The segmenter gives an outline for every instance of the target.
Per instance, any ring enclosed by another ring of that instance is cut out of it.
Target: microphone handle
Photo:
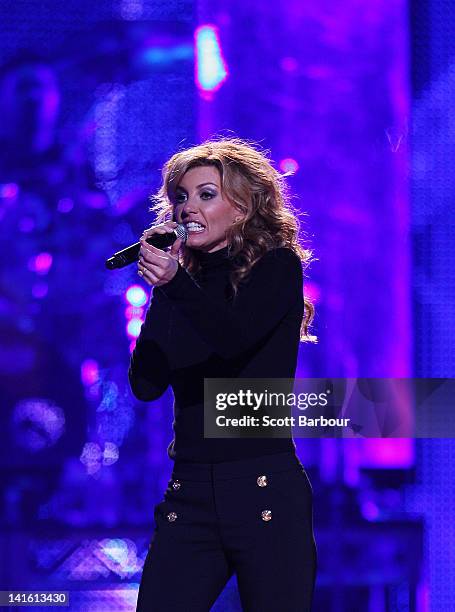
[[[106,260],[106,267],[111,270],[121,268],[133,263],[139,259],[140,241],[122,250],[117,252],[110,258]],[[178,237],[177,233],[174,229],[172,232],[168,232],[164,234],[154,234],[145,241],[159,249],[163,249],[172,245]]]

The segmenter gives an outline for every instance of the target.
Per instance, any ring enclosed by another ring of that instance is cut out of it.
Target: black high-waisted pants
[[[316,573],[316,549],[313,532],[312,509],[312,489],[305,471],[294,452],[289,452],[224,463],[206,464],[176,462],[163,500],[155,506],[155,529],[145,562],[138,597],[137,612],[208,612],[232,574],[236,573],[242,607],[245,612],[310,612]]]

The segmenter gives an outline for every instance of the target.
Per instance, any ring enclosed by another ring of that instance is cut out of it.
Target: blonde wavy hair
[[[174,200],[176,188],[186,172],[194,167],[213,166],[220,172],[222,195],[243,215],[242,219],[232,224],[226,234],[229,255],[233,260],[233,269],[229,275],[234,298],[239,287],[247,278],[253,266],[267,251],[279,247],[291,248],[301,260],[304,272],[313,259],[311,250],[303,247],[299,241],[300,223],[297,212],[291,204],[289,190],[285,180],[286,174],[281,174],[273,167],[266,151],[260,151],[258,145],[239,138],[217,137],[174,154],[165,164],[162,171],[162,184],[158,192],[151,196],[152,205],[150,210],[156,214],[156,222],[161,223],[174,219]],[[304,313],[300,336],[301,342],[317,342],[317,338],[309,333],[309,328],[313,320],[315,311],[312,303],[304,295]],[[183,246],[179,256],[180,262],[192,276],[200,266],[192,248]]]

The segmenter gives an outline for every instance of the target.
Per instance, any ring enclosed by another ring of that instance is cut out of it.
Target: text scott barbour
[[[249,389],[228,393],[217,393],[215,403],[217,411],[223,411],[230,407],[248,407],[256,411],[263,407],[282,406],[294,406],[301,410],[318,406],[323,408],[328,404],[327,393],[305,393],[259,392],[254,392]],[[310,418],[305,415],[293,416],[273,417],[267,414],[260,416],[246,415],[231,417],[224,415],[217,415],[215,422],[218,427],[238,427],[242,428],[257,427],[334,427],[346,427],[351,419],[348,418],[328,418],[321,416]]]
[[[228,417],[219,414],[216,418],[216,425],[220,427],[312,427],[347,427],[351,418],[327,418],[323,416],[313,418],[309,418],[305,415],[280,417],[271,417],[267,415],[260,417],[255,417],[248,414],[238,418]]]

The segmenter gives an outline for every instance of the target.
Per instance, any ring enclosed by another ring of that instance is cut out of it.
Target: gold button
[[[173,490],[177,491],[178,490],[181,488],[181,484],[180,481],[176,480],[174,480],[172,486]]]
[[[263,487],[267,486],[267,477],[264,475],[257,477],[257,483],[259,487]]]
[[[168,521],[170,522],[174,522],[177,518],[177,513],[173,512],[170,512],[167,516]]]
[[[272,518],[272,514],[271,510],[263,510],[261,514],[262,520],[266,521],[267,522],[271,520]]]

